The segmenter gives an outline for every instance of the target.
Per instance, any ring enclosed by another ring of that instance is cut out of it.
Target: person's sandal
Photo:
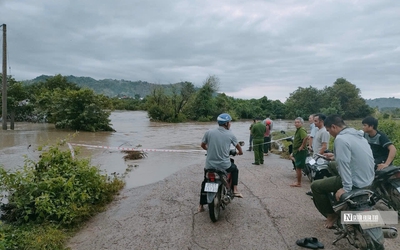
[[[309,241],[310,238],[302,238],[304,239],[300,239],[296,241],[296,244],[299,246],[312,249],[318,249],[318,246]]]

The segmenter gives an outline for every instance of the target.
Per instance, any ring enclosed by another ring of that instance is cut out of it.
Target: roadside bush
[[[64,242],[67,238],[67,235],[62,230],[58,229],[53,225],[28,224],[23,226],[4,225],[0,226],[0,249],[36,249],[61,250],[66,249],[64,246]]]
[[[395,158],[393,162],[393,165],[400,166],[400,122],[390,119],[380,119],[378,125],[378,130],[382,131],[383,132],[388,136],[389,140],[393,142],[394,145],[397,150],[397,153]]]
[[[64,229],[72,229],[103,209],[105,205],[112,201],[114,195],[124,186],[124,182],[115,176],[109,176],[101,173],[97,167],[91,166],[88,159],[80,159],[74,158],[69,150],[63,151],[59,149],[63,142],[56,146],[52,146],[41,154],[39,161],[26,160],[23,168],[12,172],[0,168],[1,193],[8,194],[8,203],[0,205],[3,214],[1,218],[6,224],[1,226],[0,233],[6,242],[14,243],[4,249],[55,249],[53,248],[41,248],[17,246],[13,238],[21,237],[23,244],[28,244],[30,237],[22,236],[27,233],[36,235],[31,238],[35,241],[40,238],[47,239],[53,238],[57,240],[64,237],[54,236]],[[35,234],[45,234],[42,238]],[[43,227],[37,225],[47,225]]]

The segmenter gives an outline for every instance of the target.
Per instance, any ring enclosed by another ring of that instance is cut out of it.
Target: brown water
[[[110,117],[112,126],[117,132],[79,132],[70,141],[71,143],[84,144],[94,146],[107,146],[112,148],[107,149],[88,147],[80,147],[80,153],[78,157],[90,157],[92,164],[109,173],[115,172],[123,174],[130,165],[137,165],[126,177],[126,188],[130,188],[144,185],[158,181],[189,165],[205,163],[205,152],[201,150],[200,145],[203,134],[208,130],[217,126],[216,122],[200,123],[195,122],[175,124],[166,123],[150,122],[147,116],[147,112],[141,111],[117,111],[112,113]],[[15,130],[0,130],[0,154],[1,164],[7,169],[14,169],[24,165],[24,155],[30,159],[38,161],[40,153],[38,147],[45,144],[53,143],[73,135],[74,131],[64,131],[56,130],[52,124],[32,123],[15,123]],[[239,140],[243,140],[246,144],[243,148],[248,149],[249,127],[252,121],[238,121],[232,123],[231,129]],[[146,151],[147,157],[143,159],[125,161],[122,156],[126,155],[115,147],[121,147],[149,149],[157,149],[153,152]],[[294,129],[293,121],[274,121],[274,131]],[[164,152],[169,149],[174,150],[185,150],[185,152]]]

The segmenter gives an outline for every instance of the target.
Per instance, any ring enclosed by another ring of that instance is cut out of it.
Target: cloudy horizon
[[[400,97],[400,2],[385,0],[339,0],[335,1],[321,0],[300,1],[290,0],[271,1],[257,0],[240,1],[236,0],[226,1],[198,0],[186,1],[180,0],[162,1],[158,0],[140,1],[135,0],[103,1],[85,0],[58,1],[42,0],[35,1],[13,0],[0,0],[0,24],[7,24],[7,70],[17,81],[32,79],[41,75],[70,75],[103,79],[114,79],[165,84],[188,81],[200,87],[209,75],[215,75],[220,81],[219,91],[236,98],[251,99],[266,96],[270,99],[285,101],[288,96],[300,87],[306,88],[310,86],[320,89],[333,84],[337,79],[342,77],[359,87],[362,98],[369,99],[384,97]]]

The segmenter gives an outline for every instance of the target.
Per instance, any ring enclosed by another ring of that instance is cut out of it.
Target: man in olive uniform
[[[260,118],[256,118],[257,122],[252,126],[251,133],[253,137],[253,148],[255,160],[252,164],[255,165],[259,165],[264,163],[264,152],[263,148],[264,144],[264,134],[266,131],[266,125],[261,122]]]
[[[304,121],[301,117],[297,117],[295,120],[295,124],[296,130],[293,141],[293,151],[292,156],[295,160],[296,174],[296,182],[290,185],[292,187],[301,187],[302,170],[305,166],[305,162],[307,155],[307,146],[308,136],[307,131],[303,128]]]

